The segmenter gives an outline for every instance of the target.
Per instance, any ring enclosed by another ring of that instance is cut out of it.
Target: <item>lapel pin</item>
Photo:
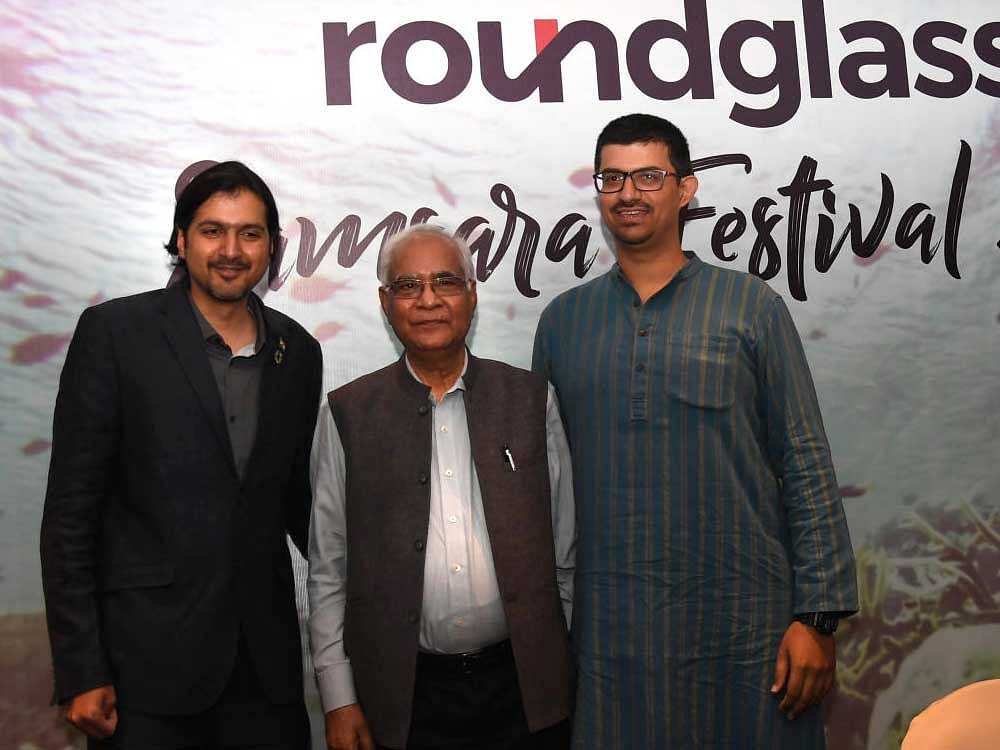
[[[273,360],[275,365],[280,365],[283,361],[286,348],[286,344],[283,338],[279,337],[278,346],[274,354]]]

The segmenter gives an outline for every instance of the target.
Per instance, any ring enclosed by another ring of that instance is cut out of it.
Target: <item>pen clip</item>
[[[502,451],[503,456],[506,461],[510,467],[512,473],[517,471],[515,462],[511,453],[508,445],[504,443]]]

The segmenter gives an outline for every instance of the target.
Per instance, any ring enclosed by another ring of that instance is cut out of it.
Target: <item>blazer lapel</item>
[[[163,332],[187,379],[193,389],[214,432],[224,455],[234,475],[236,471],[233,454],[217,385],[209,364],[201,331],[192,311],[186,283],[176,283],[165,291],[162,311]]]
[[[259,354],[263,357],[258,402],[258,419],[255,439],[244,481],[252,475],[259,463],[257,456],[266,442],[272,439],[280,432],[283,421],[282,411],[286,405],[281,397],[285,387],[290,370],[286,360],[293,358],[295,353],[290,351],[288,342],[289,336],[283,324],[270,309],[261,303],[266,329],[266,340]],[[284,424],[294,424],[295,420],[284,414]]]

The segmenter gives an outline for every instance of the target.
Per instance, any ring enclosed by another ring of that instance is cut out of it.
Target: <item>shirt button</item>
[[[428,406],[424,404],[423,404],[418,407],[418,414],[422,416],[427,414],[429,410]]]
[[[229,421],[230,423],[234,423],[236,420],[236,416],[234,415],[230,415],[229,417]]]
[[[645,371],[645,365],[641,362],[637,364],[635,368],[637,372],[641,372],[640,373]]]
[[[641,303],[637,300],[633,300],[632,304],[633,308],[639,308],[641,305]]]
[[[458,573],[462,571],[462,567],[461,565],[456,563],[452,566],[452,570],[454,573]]]
[[[450,477],[452,477],[454,473],[452,469],[446,469],[444,473],[445,473],[445,476]]]
[[[418,539],[414,542],[414,546],[415,550],[419,552],[424,550],[425,544],[423,540]]]
[[[428,477],[426,473],[421,473],[418,479],[420,484],[426,484],[428,480]]]
[[[461,617],[457,617],[456,619],[455,617],[454,623],[459,626],[463,626],[465,623],[465,619]]]
[[[410,612],[407,617],[408,623],[415,624],[419,621],[419,617],[416,613]]]
[[[648,332],[647,329],[643,328],[638,331],[638,335],[641,337],[646,337]]]
[[[440,430],[442,433],[446,433],[449,431],[447,425],[442,425],[440,429]]]
[[[450,515],[447,520],[451,523],[457,523],[458,519],[456,515]]]

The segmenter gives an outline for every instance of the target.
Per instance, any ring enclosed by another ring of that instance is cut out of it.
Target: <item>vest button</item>
[[[429,409],[427,405],[423,404],[418,407],[418,414],[422,416],[426,415],[428,413]]]
[[[421,473],[419,476],[419,483],[424,484],[428,483],[428,475],[425,473]]]
[[[418,539],[414,542],[414,546],[415,550],[419,552],[424,550],[425,544],[423,540]]]

